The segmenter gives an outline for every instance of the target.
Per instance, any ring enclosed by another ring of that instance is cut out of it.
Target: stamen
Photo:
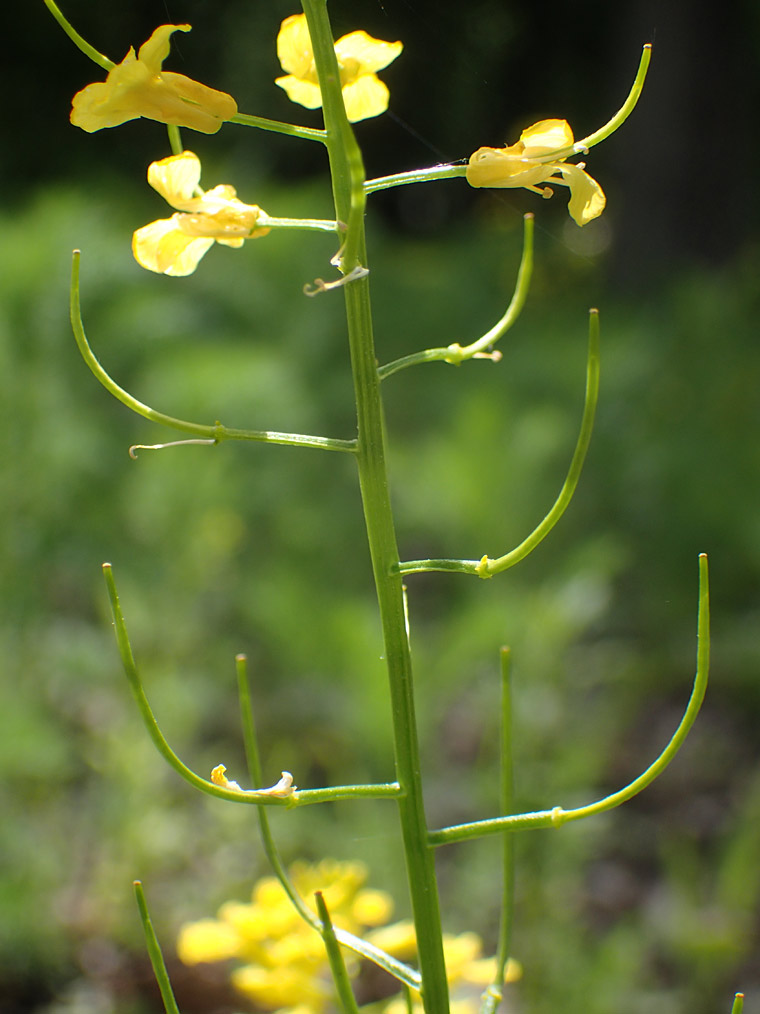
[[[320,278],[315,279],[313,285],[308,283],[304,285],[303,290],[304,294],[310,297],[341,287],[368,275],[370,270],[360,265],[357,265],[343,277],[337,280],[330,282],[326,282]]]
[[[149,445],[137,444],[129,446],[129,454],[131,458],[136,459],[138,450],[160,450],[172,447],[191,445],[215,445],[218,441],[213,438],[208,439],[202,438],[192,438]]]

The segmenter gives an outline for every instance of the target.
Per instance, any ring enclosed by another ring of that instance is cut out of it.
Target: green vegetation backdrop
[[[749,1011],[760,1003],[760,676],[760,380],[758,199],[753,184],[760,20],[756,3],[732,1],[701,23],[690,3],[576,4],[548,10],[487,0],[461,5],[371,0],[360,14],[339,0],[330,5],[338,33],[358,27],[407,44],[392,81],[392,117],[359,126],[371,175],[462,157],[481,144],[500,144],[540,116],[566,116],[581,133],[602,123],[624,95],[644,40],[656,43],[650,82],[630,124],[593,154],[593,170],[609,194],[605,217],[579,234],[558,199],[546,205],[525,192],[473,193],[457,180],[372,198],[373,293],[382,358],[479,335],[501,312],[518,264],[522,211],[537,212],[536,275],[527,308],[505,344],[503,363],[421,367],[387,381],[393,490],[406,557],[476,555],[519,541],[552,502],[571,452],[582,401],[587,307],[600,305],[603,340],[600,416],[579,493],[561,525],[527,563],[490,583],[432,574],[409,579],[431,820],[472,819],[496,807],[494,700],[500,644],[514,646],[519,806],[574,805],[625,783],[656,755],[678,720],[693,670],[698,551],[711,554],[714,625],[714,680],[693,736],[663,780],[623,809],[555,834],[527,833],[519,839],[517,953],[526,966],[518,1007],[533,1014],[726,1012],[734,989],[745,989]],[[130,257],[131,230],[156,216],[157,198],[143,181],[148,162],[168,152],[164,129],[142,120],[90,138],[67,124],[69,98],[93,73],[38,2],[26,4],[2,73],[12,99],[3,158],[0,263],[2,593],[0,615],[0,1011],[87,1014],[156,1010],[129,884],[144,878],[159,933],[170,944],[181,921],[212,913],[224,898],[245,895],[265,867],[248,810],[197,797],[159,762],[132,706],[110,632],[99,564],[112,561],[144,679],[166,733],[198,771],[224,760],[233,778],[242,771],[232,656],[249,653],[268,772],[292,769],[300,786],[389,777],[390,756],[375,610],[352,463],[341,456],[258,445],[185,448],[128,459],[128,445],[168,438],[110,399],[81,363],[66,319],[70,249],[81,247],[84,322],[98,357],[128,390],[166,413],[241,426],[350,435],[354,423],[339,300],[302,298],[301,284],[323,273],[333,240],[276,235],[239,253],[218,250],[186,281],[146,275]],[[236,94],[244,111],[286,117],[272,41],[287,4],[145,0],[122,6],[71,0],[65,11],[85,35],[116,60],[164,21],[193,23],[173,65]],[[211,179],[234,179],[240,193],[275,214],[330,214],[321,156],[295,141],[225,128],[216,139],[191,138]],[[286,858],[365,858],[377,887],[401,885],[395,822],[380,802],[273,815]],[[447,929],[477,928],[493,945],[495,841],[440,851]],[[177,969],[180,1005],[187,1014],[225,1008]]]

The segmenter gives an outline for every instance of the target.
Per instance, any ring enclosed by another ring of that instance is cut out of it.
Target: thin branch
[[[200,424],[176,418],[160,412],[141,402],[118,385],[109,375],[98,361],[87,340],[81,315],[80,296],[80,252],[76,249],[73,253],[70,298],[70,319],[76,342],[82,356],[92,373],[113,397],[120,401],[135,413],[151,421],[219,443],[226,440],[251,441],[355,453],[357,441],[272,431],[253,431],[229,428],[217,422],[213,425]]]
[[[531,280],[533,264],[533,250],[534,216],[527,213],[524,218],[523,244],[521,258],[514,291],[508,307],[501,319],[480,338],[465,346],[453,343],[446,347],[434,348],[411,354],[380,367],[377,376],[382,380],[407,367],[427,362],[442,361],[455,365],[473,358],[488,358],[498,362],[501,358],[501,353],[487,351],[513,326],[522,310],[526,300]]]
[[[154,973],[162,998],[166,1014],[179,1014],[179,1009],[176,1002],[159,942],[152,924],[141,882],[136,880],[133,885],[145,937],[147,949]]]
[[[704,698],[708,680],[710,648],[709,580],[707,557],[702,553],[699,558],[699,596],[697,666],[692,691],[682,719],[666,747],[645,771],[625,787],[591,804],[567,810],[557,806],[552,809],[484,820],[431,831],[428,840],[431,845],[438,846],[481,837],[489,834],[543,827],[559,827],[568,822],[583,819],[615,808],[639,793],[664,771],[676,755],[694,723]]]
[[[531,553],[546,537],[560,519],[569,505],[578,483],[592,434],[599,389],[599,316],[597,310],[591,309],[589,319],[589,338],[584,407],[579,435],[566,478],[558,496],[548,513],[530,535],[511,551],[495,559],[485,556],[479,561],[471,560],[432,559],[403,562],[399,565],[399,572],[404,575],[429,571],[439,571],[470,574],[483,578],[489,578],[515,565]]]

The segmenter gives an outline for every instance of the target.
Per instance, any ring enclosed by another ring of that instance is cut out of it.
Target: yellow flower
[[[223,183],[204,193],[199,186],[201,172],[200,161],[194,153],[185,150],[181,155],[171,156],[151,164],[148,170],[148,182],[177,212],[171,218],[158,220],[135,231],[132,246],[134,255],[139,264],[151,271],[176,276],[187,276],[195,270],[200,260],[214,242],[233,247],[241,247],[247,238],[263,236],[270,230],[258,224],[260,218],[267,216],[258,206],[245,204],[237,199],[234,187]]]
[[[218,132],[222,123],[236,115],[238,106],[230,95],[208,87],[180,74],[162,71],[162,63],[169,53],[171,34],[177,30],[189,32],[191,25],[161,25],[141,47],[137,56],[132,46],[122,62],[111,69],[105,82],[91,83],[74,96],[70,118],[72,123],[88,132],[119,125],[135,118],[142,117],[173,125],[188,127],[207,134]]]
[[[386,67],[401,53],[403,46],[401,42],[390,43],[375,39],[363,31],[356,31],[343,36],[334,44],[340,73],[342,93],[348,119],[353,122],[379,115],[388,108],[389,91],[385,84],[376,76],[376,72]],[[320,108],[322,101],[305,14],[287,17],[282,23],[277,39],[278,58],[287,75],[276,79],[275,83],[284,89],[292,101],[311,109]]]
[[[240,964],[232,973],[232,984],[258,1006],[267,1009],[287,1008],[290,1014],[302,1007],[308,1014],[320,1014],[330,1004],[334,991],[330,981],[329,964],[321,935],[302,919],[276,878],[265,876],[254,885],[250,903],[228,902],[221,907],[216,920],[203,920],[182,926],[177,943],[178,956],[186,964],[236,958]],[[393,903],[387,894],[364,887],[368,872],[362,863],[325,860],[315,865],[296,863],[289,870],[293,886],[314,911],[313,895],[318,890],[322,892],[335,925],[356,934],[390,916]],[[358,962],[348,956],[347,970],[352,977],[358,973]]]
[[[481,147],[470,157],[466,177],[471,186],[501,188],[524,187],[548,198],[553,193],[550,187],[540,188],[538,184],[547,182],[568,186],[570,190],[569,213],[581,227],[601,214],[606,204],[606,198],[599,184],[584,171],[584,163],[566,164],[567,150],[575,144],[572,131],[566,120],[550,119],[540,121],[524,130],[516,144],[502,148]],[[557,157],[562,150],[566,153]]]

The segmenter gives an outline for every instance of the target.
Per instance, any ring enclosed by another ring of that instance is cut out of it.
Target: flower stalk
[[[433,852],[428,842],[414,701],[411,654],[406,627],[402,579],[398,570],[399,556],[388,489],[381,399],[372,324],[369,275],[365,275],[343,286],[357,414],[357,465],[367,533],[382,626],[391,701],[396,772],[402,792],[398,804],[418,947],[423,1002],[426,1014],[447,1014],[449,1003]],[[347,223],[345,242],[337,260],[344,276],[358,266],[367,267],[364,229],[365,175],[360,150],[346,113],[341,92],[339,71],[325,0],[303,0],[322,97],[336,215],[336,219]]]

